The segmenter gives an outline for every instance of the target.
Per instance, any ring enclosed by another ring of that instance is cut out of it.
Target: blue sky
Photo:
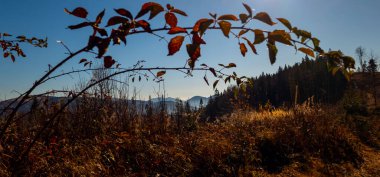
[[[115,15],[112,8],[127,8],[135,15],[145,1],[131,0],[79,0],[73,1],[51,0],[2,0],[0,8],[0,31],[14,34],[49,38],[49,47],[45,49],[36,48],[25,46],[24,48],[27,58],[18,58],[16,63],[0,58],[0,99],[11,98],[18,94],[14,91],[23,92],[48,69],[48,64],[54,64],[66,56],[64,48],[55,41],[61,40],[74,51],[83,47],[86,43],[91,30],[83,29],[72,31],[66,28],[69,25],[80,23],[81,19],[69,15],[63,12],[64,8],[73,9],[80,6],[86,8],[89,12],[89,18],[93,19],[101,10],[106,9],[106,18]],[[238,14],[245,11],[242,2],[249,4],[256,12],[267,11],[273,18],[284,17],[291,21],[293,25],[311,32],[322,41],[321,45],[325,50],[332,49],[339,49],[348,55],[355,56],[355,47],[362,46],[380,55],[380,22],[378,18],[380,14],[380,1],[374,0],[239,0],[186,0],[168,1],[153,1],[164,5],[169,3],[188,13],[189,17],[179,19],[179,26],[192,26],[198,18],[208,17],[208,12],[214,12],[220,14]],[[202,49],[202,56],[199,63],[213,64],[234,62],[239,66],[236,70],[240,75],[255,76],[265,72],[271,73],[276,71],[279,66],[290,65],[300,61],[303,55],[297,54],[290,48],[280,47],[277,61],[274,65],[270,65],[265,46],[258,47],[259,55],[248,54],[245,58],[241,57],[236,39],[226,39],[219,30],[206,33],[205,39],[207,43]],[[139,35],[128,38],[128,45],[113,47],[108,52],[125,67],[130,67],[139,60],[147,60],[146,66],[182,66],[188,57],[184,48],[174,56],[167,57],[167,44],[150,35]],[[202,78],[204,73],[198,73],[191,78],[175,72],[168,72],[165,78],[166,91],[170,97],[188,98],[194,95],[210,96],[214,90],[205,84]],[[52,89],[72,88],[79,80],[88,78],[90,74],[83,74],[66,77],[46,83],[35,92],[36,93]],[[158,90],[158,85],[153,82],[143,82],[131,85],[140,91],[141,97],[145,98],[149,95],[154,95],[154,90]],[[95,60],[87,55],[81,55],[66,64],[59,72],[83,68],[77,62],[84,57]],[[152,21],[153,28],[164,26],[162,13]],[[259,28],[269,28],[256,21],[253,26]],[[226,85],[220,84],[219,89],[224,89]]]

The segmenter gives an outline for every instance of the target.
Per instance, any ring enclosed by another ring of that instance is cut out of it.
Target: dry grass
[[[348,117],[338,113],[335,109],[300,108],[296,110],[285,110],[281,109],[261,112],[234,112],[230,117],[208,124],[193,122],[195,125],[192,129],[177,131],[174,120],[156,115],[150,118],[139,117],[131,118],[116,116],[115,111],[105,109],[95,112],[84,107],[74,113],[66,113],[62,115],[60,124],[56,126],[35,145],[30,154],[23,164],[16,169],[13,165],[13,158],[24,148],[34,131],[19,130],[31,124],[14,125],[0,147],[0,176],[10,176],[12,171],[24,176],[376,176],[380,174],[380,154],[376,147],[379,142],[379,119],[377,115],[367,118]],[[33,129],[39,129],[36,124]],[[364,140],[370,138],[369,142]]]

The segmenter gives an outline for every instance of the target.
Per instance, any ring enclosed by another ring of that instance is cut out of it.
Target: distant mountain
[[[206,106],[208,102],[209,98],[200,96],[195,96],[187,100],[192,108],[193,107],[199,108],[200,107],[200,103],[202,99],[203,105],[204,106]]]
[[[186,101],[188,101],[191,107],[195,108],[199,108],[201,99],[203,102],[203,106],[206,106],[209,98],[200,96],[195,96],[183,102],[185,104]],[[50,96],[52,97],[42,97],[37,101],[43,102],[43,100],[47,98],[48,100],[47,102],[49,106],[50,105],[54,104],[60,101],[66,102],[69,99],[66,97],[56,97]],[[168,113],[169,113],[173,112],[175,108],[176,98],[168,97],[166,99],[165,97],[165,102]],[[30,111],[31,108],[33,103],[32,101],[26,103],[18,110],[21,112],[26,112]],[[3,109],[15,99],[8,99],[10,100],[1,101],[0,104],[0,112]],[[161,99],[162,98],[155,98],[151,99],[152,102],[154,107],[158,107],[160,103]],[[148,101],[142,100],[136,100],[136,105],[139,107],[148,103]],[[74,108],[78,101],[74,101],[71,105],[72,106],[69,107]],[[11,107],[11,109],[15,107],[17,103],[14,103]],[[117,101],[123,101],[121,100],[114,100]]]

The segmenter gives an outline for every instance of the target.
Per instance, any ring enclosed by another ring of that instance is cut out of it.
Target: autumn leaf
[[[159,77],[161,77],[166,74],[166,71],[160,71],[158,72],[157,72],[156,76]]]
[[[97,15],[95,25],[99,25],[102,21],[103,18],[105,14],[105,9]]]
[[[292,25],[291,24],[287,19],[283,18],[277,18],[277,20],[278,20],[285,26],[290,30],[292,30]]]
[[[195,24],[193,28],[193,31],[201,33],[199,34],[201,35],[205,34],[204,33],[211,24],[215,22],[214,21],[213,19],[202,19],[198,20]]]
[[[123,17],[117,16],[113,16],[115,17],[111,17],[108,21],[106,27],[111,26],[122,23],[128,22],[128,19],[127,19]]]
[[[276,46],[275,45],[268,42],[267,45],[269,52],[269,58],[272,65],[276,62],[276,58],[278,50]]]
[[[149,12],[150,12],[149,20],[153,19],[153,18],[161,12],[165,10],[164,9],[160,4],[153,2],[149,2],[144,4],[143,5],[141,9],[137,15],[136,15],[135,19],[139,18],[143,16]]]
[[[314,53],[311,49],[302,47],[300,48],[298,48],[298,50],[314,58],[315,57]]]
[[[187,33],[187,30],[183,28],[179,27],[172,27],[168,32],[168,34],[174,34],[183,33]]]
[[[203,44],[207,44],[206,43],[198,34],[199,33],[194,33],[192,39],[193,43],[197,45]]]
[[[277,23],[274,23],[269,15],[265,12],[261,12],[257,14],[254,16],[254,19],[256,19],[265,23],[272,26],[273,25]]]
[[[105,56],[104,59],[104,66],[105,68],[109,68],[112,67],[113,64],[115,64],[115,60],[110,56]]]
[[[229,34],[231,29],[231,25],[232,26],[230,22],[224,21],[219,21],[218,23],[225,37],[226,36],[228,38],[229,38]]]
[[[82,22],[82,23],[75,25],[68,26],[68,28],[72,30],[81,28],[93,25],[93,23],[87,22]]]
[[[255,33],[255,37],[254,44],[259,44],[263,42],[264,40],[265,42],[265,37],[263,31],[259,29],[256,29],[252,31]]]
[[[178,21],[177,18],[174,13],[166,13],[165,16],[166,23],[172,27],[172,28],[177,26]]]
[[[247,51],[247,49],[244,43],[239,43],[241,53],[245,58],[245,55]]]
[[[183,16],[187,16],[187,14],[181,10],[177,9],[172,9],[171,12],[179,14]]]
[[[291,38],[289,34],[283,30],[274,30],[274,31],[269,33],[268,36],[269,41],[275,41],[288,45],[293,46],[293,45],[290,40]]]
[[[240,14],[239,13],[239,17],[241,21],[243,24],[247,22],[249,18],[250,17],[246,14],[242,14],[244,13]]]
[[[64,11],[69,14],[73,15],[80,18],[86,18],[88,14],[88,13],[86,9],[82,7],[79,7],[75,9],[71,12],[69,10],[65,8]]]
[[[248,5],[244,3],[243,4],[243,5],[246,9],[249,14],[249,17],[252,17],[253,16],[253,12],[251,7]]]
[[[140,20],[136,22],[137,27],[142,27],[145,31],[149,32],[153,32],[152,31],[150,27],[150,24],[146,21],[144,20]]]
[[[169,51],[168,56],[170,56],[174,54],[179,51],[182,45],[184,40],[184,36],[177,36],[173,38],[172,38],[168,45],[168,49]]]
[[[229,63],[229,65],[225,68],[231,68],[236,67],[236,64],[234,63]]]
[[[131,12],[125,9],[121,8],[119,9],[114,9],[118,14],[126,17],[130,19],[131,20],[133,20],[133,15],[130,13]]]
[[[257,55],[257,51],[253,43],[252,43],[245,37],[242,38],[247,42],[247,43],[250,47],[253,53]]]
[[[188,44],[186,45],[188,54],[191,60],[195,61],[196,60],[201,56],[201,50],[200,45],[194,44]]]
[[[236,16],[231,14],[226,14],[228,15],[223,15],[218,18],[218,20],[225,20],[238,21],[239,20]]]

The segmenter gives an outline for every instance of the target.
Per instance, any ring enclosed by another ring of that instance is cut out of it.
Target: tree
[[[365,56],[366,52],[365,53],[365,48],[364,48],[361,46],[360,46],[356,49],[356,53],[358,57],[360,64],[360,68],[361,66],[360,70],[358,67],[359,72],[361,69],[361,72],[364,72],[365,69],[363,61],[363,57]]]
[[[33,91],[47,81],[69,74],[101,69],[110,69],[112,73],[91,83],[80,91],[76,93],[53,114],[49,118],[35,136],[18,159],[25,158],[32,147],[41,136],[44,131],[55,122],[56,118],[76,99],[93,87],[118,75],[126,73],[138,77],[140,81],[142,76],[148,78],[151,73],[154,81],[161,81],[168,70],[178,71],[190,76],[194,71],[205,71],[204,81],[209,84],[207,73],[216,79],[213,83],[214,89],[220,81],[229,82],[235,81],[237,85],[245,84],[250,80],[243,76],[238,76],[236,72],[229,74],[225,73],[225,69],[236,68],[236,63],[221,64],[217,67],[198,63],[201,53],[201,48],[207,43],[203,38],[207,30],[221,30],[225,37],[234,36],[242,55],[245,56],[249,47],[253,53],[257,54],[256,45],[266,45],[268,49],[269,59],[272,64],[276,62],[278,50],[276,44],[281,43],[293,47],[298,51],[305,53],[311,57],[315,57],[315,52],[322,56],[326,56],[330,60],[329,65],[333,72],[340,70],[347,76],[355,61],[350,57],[344,55],[340,52],[334,51],[326,52],[319,46],[320,41],[309,32],[293,26],[288,20],[281,18],[275,19],[286,28],[284,29],[267,30],[250,27],[251,21],[259,21],[270,26],[278,25],[266,12],[253,13],[252,9],[248,4],[243,4],[245,11],[238,15],[228,14],[219,15],[210,13],[210,17],[203,18],[196,21],[194,26],[184,27],[179,25],[177,15],[188,16],[185,12],[169,4],[165,7],[155,2],[149,2],[143,4],[139,12],[134,16],[127,9],[119,8],[114,10],[116,15],[104,20],[105,10],[101,11],[94,20],[87,19],[88,11],[81,6],[72,10],[65,9],[66,13],[84,20],[84,22],[67,27],[72,30],[83,28],[91,28],[92,32],[83,47],[74,52],[70,50],[63,44],[67,48],[69,55],[56,64],[51,66],[48,71],[31,86],[26,92],[22,94],[3,110],[0,115],[6,115],[6,119],[0,130],[0,139],[3,139],[5,132],[16,119],[18,109],[30,98]],[[186,61],[186,66],[174,67],[159,66],[155,67],[145,67],[143,61],[138,62],[131,68],[121,68],[117,61],[108,51],[112,45],[126,45],[127,37],[140,34],[150,34],[161,39],[165,39],[170,36],[171,40],[167,40],[168,46],[168,56],[175,55],[181,48],[187,38],[186,50],[188,54]],[[24,42],[28,42],[39,47],[45,47],[46,40],[30,39],[20,36],[13,39],[4,39],[0,41],[3,48],[4,57],[11,56],[12,60],[16,60],[12,52],[16,51],[20,56],[24,56],[18,45]],[[70,60],[82,53],[89,53],[94,54],[94,58],[99,58],[103,60],[103,68],[91,68],[92,60],[85,58],[81,59],[79,63],[83,64],[85,69],[52,75]],[[166,26],[156,28],[152,27],[150,21],[156,18],[159,13],[165,13],[161,23]],[[168,32],[164,37],[156,32]],[[249,34],[255,35],[254,40],[248,38]],[[2,33],[2,37],[12,37],[8,34]],[[14,108],[10,110],[12,104],[17,104]],[[148,18],[142,19],[148,14]],[[106,25],[102,25],[104,21],[106,21]]]

